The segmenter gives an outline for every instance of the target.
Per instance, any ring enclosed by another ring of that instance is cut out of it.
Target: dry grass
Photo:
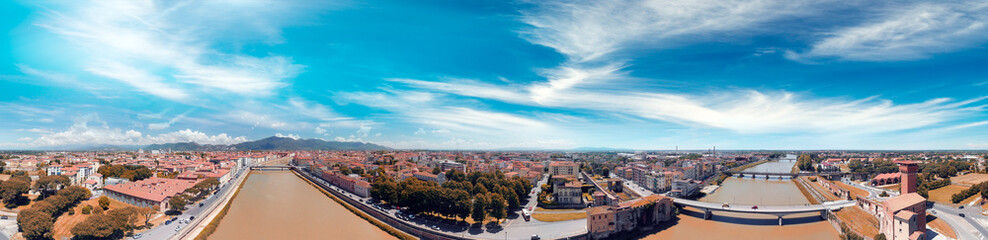
[[[966,187],[957,185],[950,185],[929,191],[929,200],[942,204],[953,205],[951,206],[955,206],[958,204],[953,204],[951,200],[952,195],[960,192],[969,188],[970,187]]]
[[[807,189],[805,187],[802,183],[797,182],[797,180],[793,180],[793,182],[808,201],[812,204],[820,204],[820,201]],[[807,182],[809,181],[804,181]]]
[[[547,209],[539,207],[536,207],[534,211],[535,212],[561,212],[578,211],[585,210],[583,209]]]
[[[819,180],[816,182],[811,182],[807,181],[811,187],[815,189],[825,197],[827,201],[832,201],[841,200],[840,198],[834,195],[826,188],[821,185],[820,181],[827,181],[821,178],[816,178]],[[805,180],[806,177],[801,177]]]
[[[858,198],[856,197],[866,198],[870,195],[867,191],[851,186],[839,181],[832,181],[831,183],[836,185],[840,188],[849,191],[852,198],[853,199]]]
[[[844,223],[848,224],[849,227],[863,236],[874,236],[879,233],[880,223],[876,217],[868,213],[859,207],[854,206],[844,208],[836,212],[836,216]]]
[[[951,182],[955,184],[961,184],[959,185],[969,186],[983,182],[988,181],[988,174],[971,173],[961,176],[951,177]]]
[[[72,238],[71,229],[76,225],[84,221],[90,215],[82,214],[81,208],[87,204],[95,208],[99,207],[98,198],[93,199],[87,200],[80,203],[69,211],[74,211],[75,215],[68,215],[68,211],[58,218],[54,224],[53,230],[54,238],[57,239],[63,239],[63,237]],[[108,210],[122,208],[132,206],[116,200],[110,199],[111,203]],[[144,220],[141,216],[140,220]]]
[[[931,215],[927,215],[927,226],[934,229],[941,234],[951,239],[957,239],[956,232],[944,221]]]
[[[532,217],[539,221],[546,222],[566,221],[571,220],[584,219],[588,216],[586,212],[559,213],[541,213],[537,212],[537,213],[532,214]]]

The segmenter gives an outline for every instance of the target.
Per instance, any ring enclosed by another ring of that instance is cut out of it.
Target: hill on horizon
[[[193,142],[187,142],[147,145],[143,149],[169,150],[178,151],[230,151],[269,150],[387,150],[391,148],[371,143],[353,142],[326,141],[319,139],[298,139],[273,136],[268,138],[228,145],[222,145],[200,144]]]

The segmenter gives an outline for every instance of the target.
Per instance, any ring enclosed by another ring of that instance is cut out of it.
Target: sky
[[[794,1],[790,0],[534,1],[234,1],[28,1],[0,2],[0,85],[0,149],[47,149],[99,145],[142,145],[188,141],[204,144],[230,144],[273,136],[368,142],[401,149],[560,149],[602,147],[654,150],[687,149],[887,149],[891,150],[988,149],[988,1]]]

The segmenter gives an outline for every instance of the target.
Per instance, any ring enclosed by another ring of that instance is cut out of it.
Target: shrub
[[[84,205],[81,210],[82,214],[90,214],[92,212],[93,208],[93,207],[87,204],[88,205]]]

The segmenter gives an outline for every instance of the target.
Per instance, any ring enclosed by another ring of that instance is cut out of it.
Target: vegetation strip
[[[214,233],[218,225],[227,213],[233,201],[237,196],[242,188],[246,183],[247,178],[249,178],[253,171],[249,171],[245,177],[244,175],[244,181],[240,183],[235,191],[229,200],[216,216],[212,219],[208,225],[204,227],[202,231],[196,236],[195,240],[206,240],[210,235]]]
[[[358,209],[357,209],[341,199],[338,199],[334,194],[330,193],[318,185],[312,182],[303,176],[293,170],[292,173],[305,181],[309,184],[316,188],[325,195],[328,196],[343,206],[350,211],[371,223],[386,232],[400,239],[405,240],[414,240],[419,239],[382,222]]]
[[[810,190],[806,188],[805,183],[802,179],[798,178],[796,180],[792,180],[794,184],[806,198],[811,204],[820,204],[820,200],[814,195],[810,192]]]

